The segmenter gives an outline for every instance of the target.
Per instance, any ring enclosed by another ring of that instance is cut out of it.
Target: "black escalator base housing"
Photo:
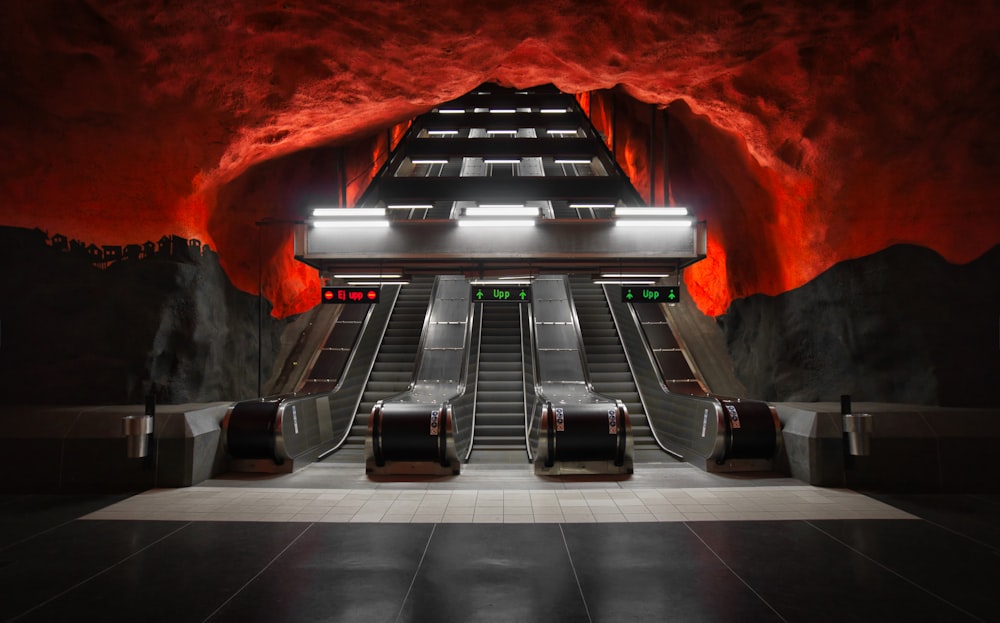
[[[372,409],[366,441],[366,473],[373,475],[459,475],[461,468],[455,442],[454,417],[450,403],[438,405],[415,403],[387,403],[380,400]]]
[[[634,474],[632,434],[627,409],[622,401],[617,400],[612,403],[598,403],[555,406],[550,402],[542,404],[537,449],[535,459],[535,473],[539,475],[559,475]]]

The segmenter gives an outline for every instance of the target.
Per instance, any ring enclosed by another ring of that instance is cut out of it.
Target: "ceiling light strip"
[[[313,217],[336,218],[351,218],[366,217],[385,216],[385,208],[315,208],[312,212]]]

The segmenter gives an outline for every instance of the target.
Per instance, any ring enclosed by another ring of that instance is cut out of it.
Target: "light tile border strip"
[[[842,519],[913,519],[917,517],[854,491],[803,486],[539,490],[518,489],[464,490],[351,489],[303,489],[199,486],[179,489],[153,489],[84,516],[87,520],[252,521],[259,522],[372,523],[558,523],[809,520]]]

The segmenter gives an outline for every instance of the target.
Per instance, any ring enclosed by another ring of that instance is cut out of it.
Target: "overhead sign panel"
[[[530,286],[499,286],[493,285],[487,286],[473,286],[471,293],[472,300],[476,302],[503,302],[526,303],[531,301],[531,293]]]
[[[337,304],[375,304],[379,302],[379,288],[348,287],[322,287],[322,303]]]
[[[680,295],[680,286],[645,286],[641,287],[631,286],[622,286],[622,302],[631,303],[675,303],[679,301]]]

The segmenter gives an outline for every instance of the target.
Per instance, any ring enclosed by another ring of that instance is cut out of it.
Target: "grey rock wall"
[[[968,265],[951,265],[927,248],[899,244],[869,256],[839,263],[803,287],[775,296],[757,295],[735,301],[718,321],[724,331],[737,374],[752,397],[773,401],[838,401],[840,394],[850,394],[855,400],[949,406],[994,406],[1000,378],[1000,245]]]
[[[44,232],[0,227],[0,402],[10,404],[142,404],[151,384],[157,384],[160,403],[206,402],[247,398],[257,396],[258,356],[258,298],[232,287],[212,251],[176,249],[100,266],[80,251],[54,249]],[[261,339],[263,376],[266,380],[274,364],[281,332],[288,321],[271,319],[269,304],[264,300]]]

